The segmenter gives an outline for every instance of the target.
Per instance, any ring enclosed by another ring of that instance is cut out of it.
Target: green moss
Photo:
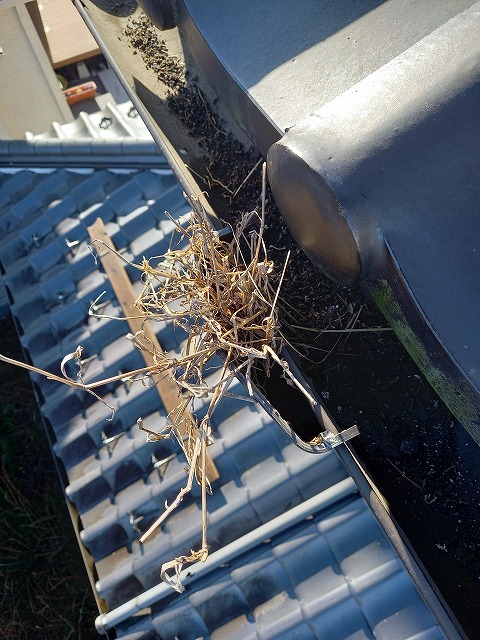
[[[433,360],[408,323],[407,319],[394,295],[393,291],[386,280],[382,279],[376,282],[370,289],[373,298],[380,309],[387,319],[407,351],[440,397],[454,415],[470,434],[475,441],[480,445],[480,418],[477,406],[469,396],[467,391],[460,389],[434,364]]]

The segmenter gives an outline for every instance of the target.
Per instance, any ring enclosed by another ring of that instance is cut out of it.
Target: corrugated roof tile
[[[0,205],[1,207],[0,211],[3,215],[4,213],[3,207],[7,204],[21,200],[23,197],[35,188],[35,182],[38,180],[37,175],[27,170],[19,170],[21,171],[7,172],[1,172],[6,179],[2,180]]]

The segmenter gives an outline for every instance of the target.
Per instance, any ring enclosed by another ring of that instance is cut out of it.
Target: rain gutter
[[[98,44],[111,69],[113,70],[146,126],[178,180],[186,194],[189,198],[193,196],[199,199],[204,209],[211,219],[214,227],[218,229],[223,226],[215,214],[210,204],[183,161],[180,155],[160,129],[154,126],[150,115],[140,99],[127,81],[122,71],[110,53],[107,45],[101,37],[84,6],[79,0],[73,2]]]

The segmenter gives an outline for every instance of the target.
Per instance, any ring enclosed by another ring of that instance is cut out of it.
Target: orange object
[[[96,93],[97,87],[94,81],[89,81],[75,87],[72,87],[65,90],[63,92],[68,104],[71,105],[82,100],[88,99],[96,97]]]

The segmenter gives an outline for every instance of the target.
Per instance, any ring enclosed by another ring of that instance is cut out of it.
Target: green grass
[[[28,377],[25,372],[3,364],[0,369],[0,638],[12,640],[65,640],[99,638],[93,627],[97,609],[77,543],[46,435],[36,405]],[[0,350],[19,358],[20,351],[11,320],[0,321]]]

